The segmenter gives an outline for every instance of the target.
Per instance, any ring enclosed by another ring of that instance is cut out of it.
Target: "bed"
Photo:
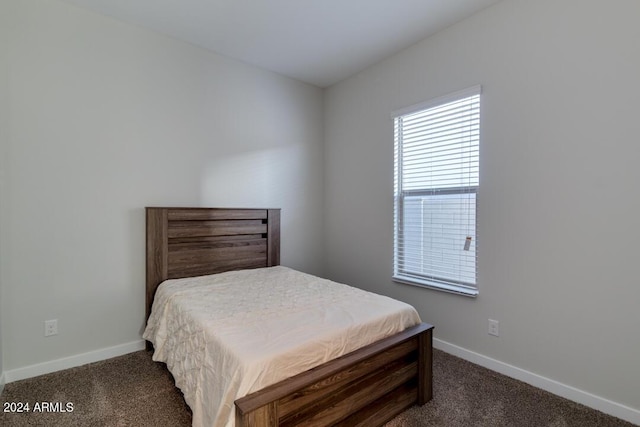
[[[432,397],[432,325],[418,323],[355,349],[347,348],[346,353],[286,378],[274,382],[267,378],[265,386],[234,397],[233,413],[230,418],[223,417],[220,425],[253,426],[288,426],[299,425],[322,426],[336,425],[353,426],[380,426],[412,404],[425,404]],[[280,266],[280,211],[276,209],[168,208],[146,208],[147,226],[147,247],[146,316],[151,316],[154,297],[163,298],[164,287],[157,291],[160,283],[186,294],[188,288],[197,288],[208,275],[227,284],[241,275],[265,278],[281,273],[299,279],[299,273]],[[200,383],[197,395],[206,402],[209,396],[200,390],[209,386]],[[184,384],[180,384],[186,399],[194,393]],[[193,368],[203,361],[198,357],[185,363]],[[194,425],[203,421],[194,411]],[[275,358],[276,365],[281,359]]]

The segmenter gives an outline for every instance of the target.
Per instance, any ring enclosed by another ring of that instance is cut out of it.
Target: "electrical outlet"
[[[488,322],[488,334],[494,336],[498,337],[499,335],[499,321],[491,319],[489,319]]]
[[[48,320],[44,322],[44,336],[46,337],[59,334],[58,333],[58,328],[57,319],[52,319],[54,320]]]

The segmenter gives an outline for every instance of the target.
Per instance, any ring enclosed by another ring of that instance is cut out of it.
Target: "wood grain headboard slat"
[[[227,243],[197,242],[191,246],[184,243],[176,245],[170,245],[168,257],[170,266],[180,263],[197,262],[200,260],[206,259],[210,261],[215,260],[230,260],[249,255],[254,257],[261,256],[266,261],[267,245],[265,239],[255,239],[246,241],[235,241],[231,244]]]
[[[257,234],[262,234],[267,233],[267,225],[261,220],[235,220],[231,221],[217,220],[209,220],[173,221],[169,220],[168,231],[168,235],[169,239],[185,237],[214,236],[246,235],[250,233]]]
[[[206,271],[216,265],[230,265],[235,262],[234,267],[241,268],[236,265],[248,265],[254,268],[267,266],[267,245],[264,239],[261,241],[252,241],[251,244],[239,246],[226,246],[190,249],[185,249],[177,251],[169,250],[168,261],[169,264],[168,273],[169,278],[180,277],[186,273],[189,275],[194,272]],[[204,274],[213,274],[211,273],[201,273]]]
[[[168,214],[168,221],[193,220],[218,220],[241,219],[249,220],[250,219],[268,219],[268,209],[238,209],[216,208],[171,208]]]
[[[169,250],[180,250],[185,247],[195,248],[199,245],[202,247],[209,247],[240,244],[243,242],[247,242],[264,239],[265,237],[264,233],[258,234],[227,235],[221,236],[199,236],[193,237],[171,238],[169,244]]]

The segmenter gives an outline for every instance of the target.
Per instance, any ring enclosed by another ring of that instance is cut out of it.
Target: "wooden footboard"
[[[236,427],[296,426],[380,426],[415,403],[421,405],[432,399],[432,325],[423,323],[303,373],[236,400]]]

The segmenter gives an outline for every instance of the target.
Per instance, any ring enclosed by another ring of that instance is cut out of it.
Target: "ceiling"
[[[321,87],[327,87],[495,3],[500,0],[62,0],[72,4],[171,36],[229,57]]]

